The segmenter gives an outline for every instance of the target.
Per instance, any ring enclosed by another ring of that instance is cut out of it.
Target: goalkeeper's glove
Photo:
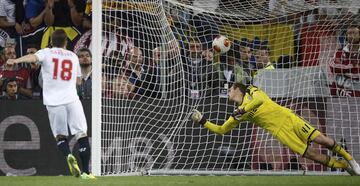
[[[246,113],[244,109],[245,108],[238,108],[237,109],[236,108],[232,114],[232,117],[233,115],[234,119],[239,120],[241,120],[239,119],[243,116],[242,115]]]
[[[195,122],[200,124],[203,125],[205,124],[207,120],[203,115],[202,113],[195,109],[192,111],[191,119]]]

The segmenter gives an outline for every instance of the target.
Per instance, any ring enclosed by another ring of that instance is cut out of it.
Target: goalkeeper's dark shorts
[[[293,113],[291,113],[288,117],[287,121],[283,123],[282,127],[279,130],[275,136],[282,144],[287,146],[294,152],[302,156],[303,156],[307,149],[309,144],[321,133],[318,130],[313,127],[305,120]]]

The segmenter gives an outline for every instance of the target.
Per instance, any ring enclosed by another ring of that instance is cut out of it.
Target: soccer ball
[[[231,46],[231,42],[230,41],[227,37],[220,35],[218,36],[213,40],[212,45],[214,51],[218,53],[225,53],[229,50]]]

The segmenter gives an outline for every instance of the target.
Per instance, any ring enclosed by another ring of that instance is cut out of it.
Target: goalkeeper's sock
[[[57,146],[58,148],[62,153],[66,158],[70,153],[71,153],[68,142],[66,138],[61,138],[63,139],[59,139],[57,142]]]
[[[353,157],[340,145],[334,141],[334,145],[330,148],[330,150],[342,156],[342,158],[343,156],[345,160],[349,161],[353,159]]]
[[[327,166],[331,168],[338,168],[345,169],[349,166],[348,165],[347,161],[343,160],[338,160],[334,157],[327,156],[326,163],[325,162],[326,166]]]
[[[79,152],[82,164],[83,170],[85,173],[89,174],[89,170],[90,152],[90,147],[88,137],[85,137],[78,139],[79,148]]]

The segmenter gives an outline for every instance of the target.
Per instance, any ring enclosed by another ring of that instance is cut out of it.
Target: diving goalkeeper
[[[229,100],[236,102],[238,106],[232,114],[223,125],[217,125],[209,121],[198,111],[194,110],[191,117],[193,121],[202,125],[206,128],[215,133],[223,135],[240,124],[241,121],[249,121],[254,123],[271,133],[274,137],[284,145],[288,146],[292,151],[302,156],[320,163],[328,167],[341,169],[345,169],[350,175],[360,175],[360,167],[349,153],[331,138],[327,137],[313,127],[306,121],[298,116],[290,109],[280,106],[269,98],[265,92],[254,86],[247,86],[237,83],[236,83],[229,89]],[[335,157],[333,157],[323,154],[319,154],[316,150],[308,145],[312,142],[317,143],[342,156],[346,160],[339,160]]]

